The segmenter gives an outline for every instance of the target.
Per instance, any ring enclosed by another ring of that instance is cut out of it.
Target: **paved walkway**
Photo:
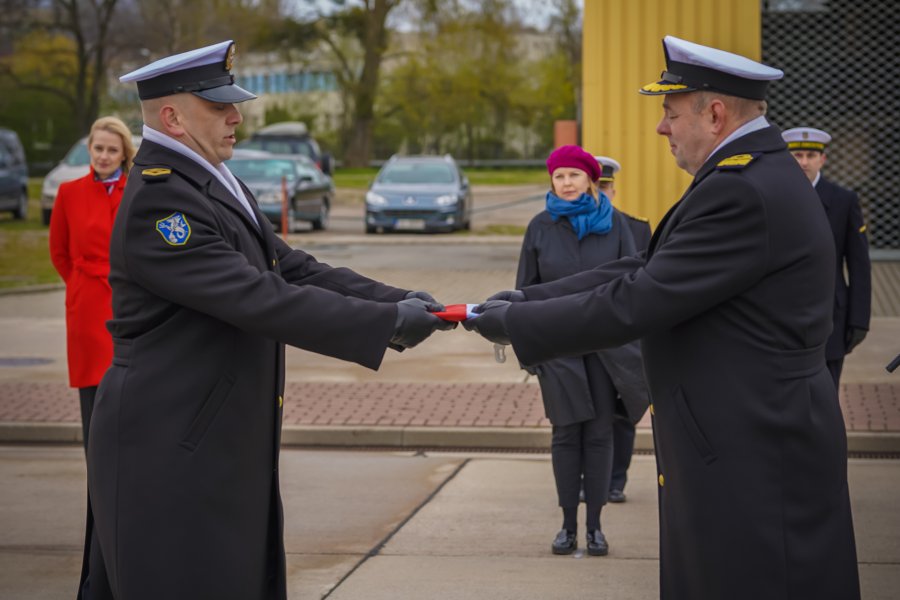
[[[549,428],[534,379],[520,370],[512,353],[504,365],[495,364],[490,344],[461,328],[451,332],[440,332],[420,346],[401,354],[389,352],[378,372],[289,347],[283,440],[286,445],[506,448],[549,448]],[[53,289],[31,294],[0,294],[0,442],[77,442],[80,438],[80,419],[76,393],[67,387],[62,289]],[[462,239],[458,237],[392,236],[394,244],[369,244],[370,237],[302,235],[291,241],[311,248],[316,257],[333,265],[349,266],[369,276],[401,286],[427,289],[446,302],[472,302],[511,285],[520,242],[515,238],[501,237]],[[874,263],[873,324],[866,341],[846,359],[840,398],[853,452],[900,452],[900,373],[890,374],[883,368],[900,350],[900,263]],[[638,449],[653,448],[648,416],[639,426]],[[441,268],[421,264],[422,247],[427,246],[428,260]],[[397,249],[397,241],[410,250]]]

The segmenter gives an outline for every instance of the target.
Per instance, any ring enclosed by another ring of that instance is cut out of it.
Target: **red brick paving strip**
[[[291,382],[286,386],[284,425],[372,426],[475,427],[548,427],[537,385],[520,383],[475,383],[453,384],[418,383],[361,383]],[[76,391],[58,382],[0,382],[0,422],[25,423],[81,422]],[[900,432],[900,384],[842,384],[840,400],[848,431]],[[638,425],[649,427],[649,415]]]

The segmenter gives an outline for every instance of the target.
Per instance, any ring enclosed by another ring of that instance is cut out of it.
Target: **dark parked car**
[[[366,233],[379,231],[450,231],[470,228],[472,194],[468,180],[450,155],[440,156],[394,156],[383,166],[366,194],[366,213],[365,217]]]
[[[272,154],[267,152],[248,150],[235,150],[232,158],[226,162],[228,168],[250,188],[262,211],[276,228],[281,227],[282,201],[282,177],[286,181],[288,204],[288,232],[299,230],[298,223],[304,221],[311,223],[313,230],[322,230],[327,227],[330,209],[334,194],[334,186],[330,177],[324,174],[312,160],[304,156]]]
[[[28,202],[27,189],[28,171],[23,147],[15,131],[0,128],[0,211],[10,211],[15,219],[22,220],[26,218]]]
[[[317,142],[310,134],[305,124],[301,122],[287,121],[269,125],[262,128],[253,133],[250,138],[237,144],[236,148],[251,150],[261,150],[276,154],[291,154],[305,156],[313,160],[322,171],[328,175],[332,174],[332,159],[330,154],[322,152]]]

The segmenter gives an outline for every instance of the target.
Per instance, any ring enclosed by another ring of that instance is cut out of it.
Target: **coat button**
[[[659,486],[662,487],[664,486],[664,478],[663,474],[659,474],[658,479]]]
[[[275,267],[276,265],[276,260],[274,259],[272,259],[272,266]]]
[[[654,404],[653,406],[652,402],[649,406],[649,408],[651,416],[655,416]]]
[[[283,397],[279,395],[277,399],[278,405],[280,409],[283,405]]]

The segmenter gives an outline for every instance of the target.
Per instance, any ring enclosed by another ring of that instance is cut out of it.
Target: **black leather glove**
[[[444,309],[440,304],[427,302],[419,298],[410,298],[397,303],[398,310],[394,333],[390,341],[389,346],[395,349],[402,348],[411,348],[417,345],[427,338],[436,330],[448,330],[456,327],[457,323],[446,321],[430,313]]]
[[[437,300],[433,296],[427,292],[423,291],[411,291],[406,294],[404,298],[407,299],[418,298],[430,303],[439,304]],[[436,310],[444,310],[443,306]]]
[[[493,343],[505,345],[511,344],[510,338],[506,324],[506,314],[511,302],[502,300],[490,300],[474,308],[473,312],[478,313],[478,317],[470,318],[463,322],[464,328],[469,331],[475,331]]]
[[[846,353],[849,353],[864,340],[868,332],[868,330],[851,326],[846,329],[845,339]]]
[[[489,297],[486,301],[501,300],[511,302],[522,302],[526,301],[524,293],[520,290],[506,290],[497,293]]]

